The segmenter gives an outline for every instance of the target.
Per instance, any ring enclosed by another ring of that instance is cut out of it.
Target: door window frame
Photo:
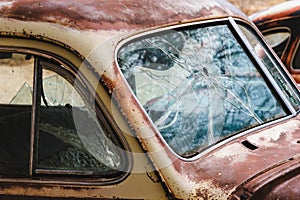
[[[0,52],[16,53],[21,54],[29,54],[34,56],[34,83],[31,119],[30,141],[29,177],[47,177],[47,181],[53,178],[59,183],[65,183],[65,182],[77,184],[78,178],[82,179],[79,183],[89,182],[89,184],[103,185],[115,183],[125,179],[131,170],[132,166],[132,156],[128,153],[130,148],[120,130],[106,109],[100,98],[96,93],[96,89],[92,87],[81,72],[69,61],[60,56],[42,50],[20,47],[22,48],[12,47],[6,47],[0,46]],[[80,90],[79,93],[89,99],[93,98],[95,102],[95,110],[98,121],[101,125],[101,128],[105,128],[104,132],[111,136],[112,140],[117,144],[120,150],[121,164],[121,170],[117,171],[110,171],[97,175],[88,175],[85,173],[75,173],[67,170],[62,173],[51,173],[47,170],[41,170],[35,169],[35,153],[36,122],[37,108],[40,100],[40,96],[38,83],[42,80],[38,80],[40,72],[38,71],[43,69],[38,66],[39,58],[46,59],[48,63],[53,62],[55,66],[60,66],[63,68],[57,68],[54,72],[60,75],[68,81],[79,77],[82,88],[76,88]],[[9,177],[1,177],[0,181],[10,179]],[[28,177],[16,177],[11,179],[23,179]],[[90,65],[85,60],[84,65]],[[63,179],[59,177],[63,174]],[[98,84],[102,84],[100,80]],[[93,97],[92,94],[96,94]],[[99,121],[101,118],[101,124]]]

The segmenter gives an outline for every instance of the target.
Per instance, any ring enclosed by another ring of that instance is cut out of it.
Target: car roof
[[[109,29],[117,30],[124,29],[133,29],[150,27],[192,19],[199,18],[213,18],[231,15],[244,15],[236,9],[226,1],[218,0],[140,0],[142,1],[130,0],[121,1],[115,0],[91,0],[87,1],[79,0],[66,1],[56,0],[52,1],[36,0],[13,0],[11,1],[2,1],[0,4],[0,17],[9,18],[25,21],[48,22],[83,30],[86,29],[100,30]]]
[[[275,5],[267,9],[260,11],[257,12],[250,16],[250,19],[257,24],[262,24],[269,21],[278,20],[284,18],[288,18],[299,17],[300,15],[300,2],[299,0],[297,1],[289,1],[278,4]]]

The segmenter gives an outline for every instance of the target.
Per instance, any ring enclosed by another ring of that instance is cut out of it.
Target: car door
[[[162,199],[167,197],[162,183],[144,152],[135,138],[130,135],[131,131],[116,110],[114,116],[122,125],[122,131],[110,114],[114,104],[108,110],[105,105],[112,102],[103,102],[102,98],[108,98],[100,84],[95,88],[89,82],[98,78],[90,70],[86,75],[78,69],[76,64],[81,63],[77,56],[62,48],[53,44],[47,44],[36,41],[18,40],[17,46],[22,42],[23,47],[12,47],[15,41],[12,37],[9,47],[0,42],[1,47],[0,56],[1,97],[0,102],[0,113],[1,121],[0,134],[2,138],[0,148],[0,192],[1,198],[34,199],[61,198],[85,198],[89,199],[114,198],[139,198]],[[98,95],[98,90],[102,90],[102,96]],[[144,170],[136,170],[137,166]],[[34,48],[28,47],[34,43]],[[45,48],[40,50],[41,45]],[[124,135],[125,130],[128,134]]]

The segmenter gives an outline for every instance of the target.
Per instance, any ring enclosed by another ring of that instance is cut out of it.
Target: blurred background
[[[278,4],[289,0],[227,0],[242,10],[245,14],[250,15],[257,11],[263,10],[273,5]]]

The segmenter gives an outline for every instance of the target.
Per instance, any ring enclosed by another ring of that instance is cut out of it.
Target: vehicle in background
[[[300,96],[298,88],[281,62],[265,42],[257,28],[244,14],[226,1],[218,0],[173,0],[139,1],[135,0],[117,1],[98,0],[82,1],[7,0],[0,3],[0,137],[0,199],[7,199],[198,199],[297,199],[300,194],[299,182],[300,178]]]
[[[256,25],[263,34],[268,42],[285,65],[294,78],[299,85],[300,81],[300,50],[299,46],[300,40],[300,30],[299,26],[300,20],[300,0],[294,1],[289,1],[273,6],[268,9],[255,13],[249,17]]]

